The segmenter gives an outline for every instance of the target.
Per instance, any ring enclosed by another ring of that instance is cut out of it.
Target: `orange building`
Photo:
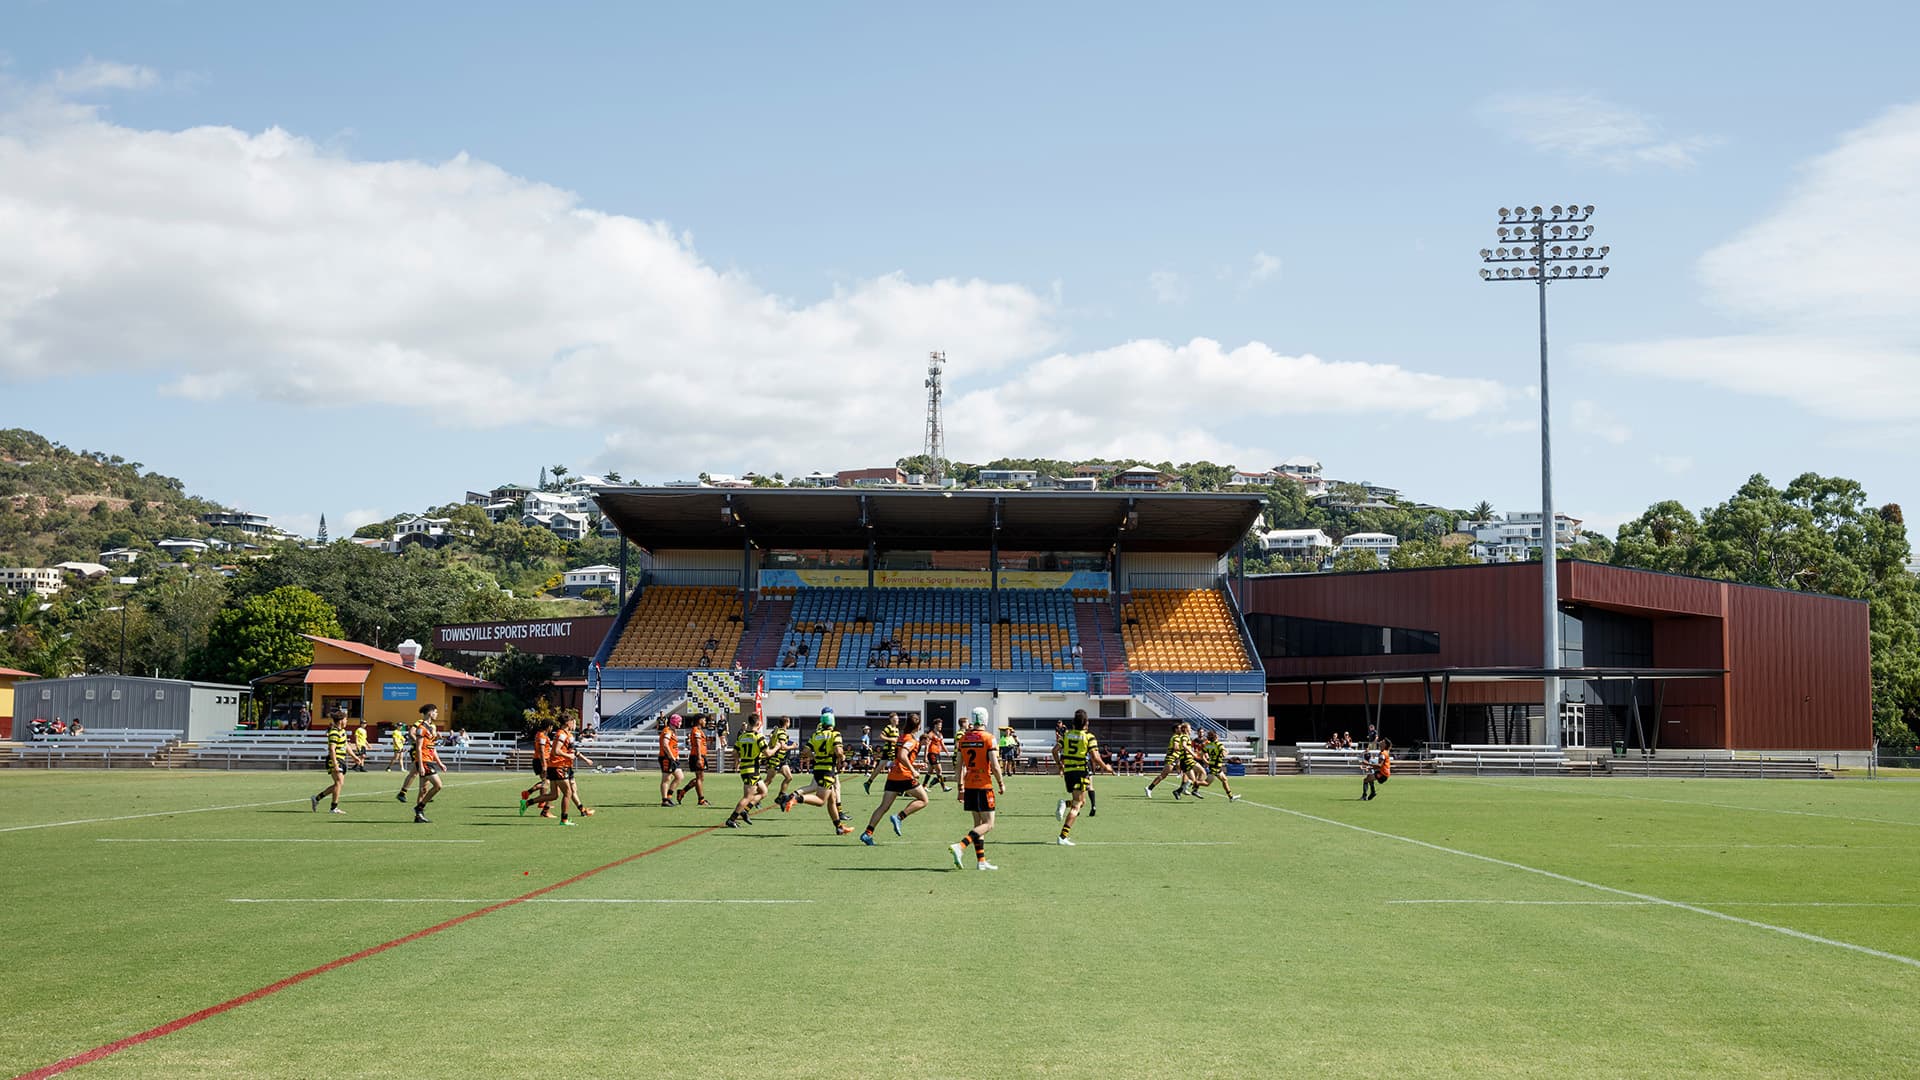
[[[345,703],[351,719],[376,727],[417,721],[421,705],[439,705],[441,726],[458,726],[457,714],[480,691],[501,689],[498,685],[448,667],[405,655],[357,643],[308,635],[314,647],[314,660],[305,675],[313,727],[324,727],[334,707]]]
[[[22,670],[0,667],[0,739],[11,738],[14,712],[14,684],[21,679],[36,679],[37,675]]]

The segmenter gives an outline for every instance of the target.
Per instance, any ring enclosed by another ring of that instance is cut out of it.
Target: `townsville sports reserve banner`
[[[957,571],[935,570],[915,571],[883,570],[874,572],[874,585],[883,588],[926,588],[985,589],[992,585],[991,575],[986,571]],[[1055,572],[1004,570],[998,575],[1001,589],[1107,589],[1108,574],[1097,571]],[[863,570],[803,570],[769,569],[760,571],[760,587],[866,587],[868,573]]]

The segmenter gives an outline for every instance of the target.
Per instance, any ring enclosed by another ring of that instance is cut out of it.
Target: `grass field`
[[[604,871],[335,968],[80,1067],[74,1076],[745,1076],[1590,1075],[1891,1076],[1920,1074],[1911,1025],[1920,979],[1920,783],[1397,778],[1374,803],[1356,802],[1357,780],[1248,778],[1243,802],[1146,800],[1133,778],[1101,778],[1100,815],[1080,822],[1072,850],[1054,846],[1057,779],[1015,778],[988,850],[1001,872],[954,871],[945,847],[965,831],[957,804],[942,799],[871,850],[828,831],[820,810],[768,814],[749,830],[714,830],[725,810],[662,809],[647,775],[582,778],[598,816],[571,830],[514,811],[519,775],[458,775],[421,826],[391,797],[392,776],[350,776],[346,817],[307,811],[322,775],[110,772],[0,772],[0,928],[6,943],[0,1073],[25,1073],[349,956],[625,859]],[[857,821],[875,804],[852,786]],[[716,777],[716,803],[738,786]]]

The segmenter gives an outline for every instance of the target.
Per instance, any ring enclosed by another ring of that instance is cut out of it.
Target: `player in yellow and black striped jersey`
[[[1208,732],[1204,738],[1200,754],[1205,770],[1205,775],[1200,781],[1198,786],[1211,786],[1217,778],[1229,801],[1238,801],[1241,797],[1233,792],[1230,784],[1226,777],[1226,768],[1227,764],[1225,746],[1217,732]],[[1190,792],[1199,798],[1198,790]]]
[[[724,825],[729,828],[737,828],[751,823],[751,811],[767,793],[765,768],[766,764],[766,741],[760,730],[762,722],[758,715],[749,714],[745,719],[743,729],[735,744],[736,755],[743,794]]]
[[[788,795],[780,803],[782,811],[790,811],[795,804],[825,806],[837,833],[844,835],[854,831],[845,822],[841,807],[838,775],[846,761],[846,752],[831,709],[824,709],[814,732],[809,738],[803,752],[803,765],[811,770],[812,784]]]
[[[327,752],[325,760],[330,776],[329,785],[310,798],[310,809],[317,811],[318,803],[323,796],[330,797],[330,814],[345,814],[338,805],[343,791],[346,770],[353,764],[364,765],[364,758],[353,749],[346,727],[347,709],[343,704],[335,710],[327,732]]]
[[[873,781],[881,772],[890,769],[896,756],[900,730],[898,714],[889,714],[887,723],[881,733],[881,746],[879,752],[873,759],[863,785],[863,790],[870,794]]]
[[[788,763],[789,752],[793,747],[789,726],[791,721],[788,717],[782,716],[776,719],[772,727],[762,732],[767,764],[765,771],[766,782],[770,785],[775,774],[781,778],[780,787],[775,799],[783,798],[790,789],[793,773]]]
[[[1095,768],[1111,776],[1115,770],[1100,756],[1097,739],[1088,729],[1088,717],[1084,709],[1076,711],[1072,721],[1054,746],[1054,757],[1060,769],[1067,792],[1067,798],[1060,801],[1056,814],[1062,824],[1057,843],[1062,846],[1074,846],[1070,834],[1084,801],[1090,794],[1089,775]]]
[[[1177,773],[1181,778],[1175,792],[1176,799],[1187,791],[1192,781],[1196,778],[1198,763],[1192,752],[1191,741],[1191,725],[1184,721],[1176,724],[1170,737],[1162,770],[1146,787],[1146,794],[1150,799],[1158,784],[1168,776]]]

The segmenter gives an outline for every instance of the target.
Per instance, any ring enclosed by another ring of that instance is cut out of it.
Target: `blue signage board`
[[[976,677],[946,676],[890,676],[888,677],[876,677],[873,681],[875,686],[888,688],[919,689],[935,688],[939,689],[979,687],[983,685],[983,680]]]
[[[1088,690],[1088,678],[1085,672],[1055,672],[1052,677],[1052,689],[1056,691],[1083,693]]]
[[[800,690],[804,688],[804,681],[803,672],[795,670],[793,671],[769,671],[765,673],[765,690]]]
[[[382,699],[390,701],[408,701],[417,700],[418,686],[413,683],[397,683],[390,682],[382,684]]]

